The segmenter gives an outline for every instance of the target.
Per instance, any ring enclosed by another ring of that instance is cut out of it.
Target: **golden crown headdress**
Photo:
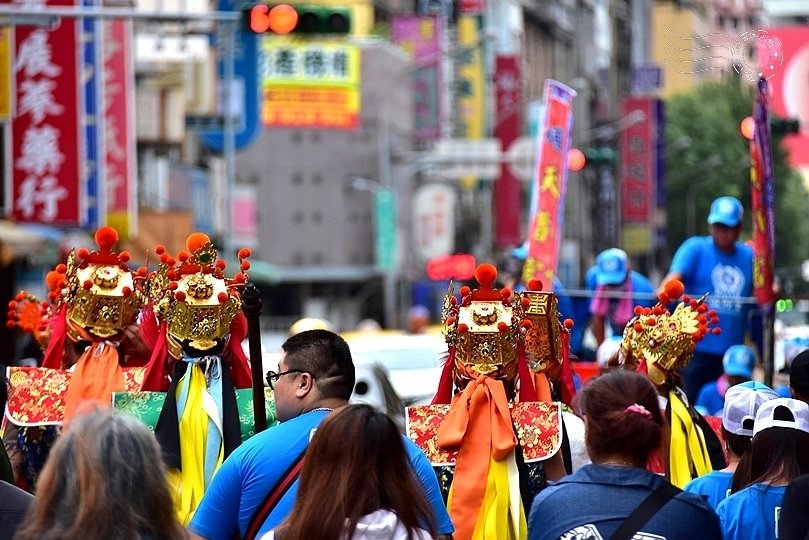
[[[690,362],[695,345],[709,333],[719,334],[721,330],[717,326],[719,319],[715,311],[710,309],[704,296],[698,299],[693,299],[686,295],[671,313],[667,308],[666,304],[680,299],[684,292],[683,284],[677,280],[671,280],[665,284],[664,289],[658,296],[659,302],[653,307],[635,306],[636,316],[628,322],[625,328],[619,354],[619,362],[632,365],[641,371],[646,371],[651,381],[659,386],[665,383],[670,372],[684,367]]]
[[[216,249],[207,235],[198,232],[190,235],[186,242],[187,251],[181,251],[176,258],[169,256],[163,246],[156,246],[155,251],[160,257],[158,268],[149,281],[149,294],[154,302],[156,314],[166,322],[170,351],[173,356],[180,358],[182,345],[186,343],[192,348],[201,351],[211,350],[229,334],[231,323],[241,306],[240,289],[245,285],[250,264],[246,259],[250,256],[250,249],[244,248],[238,252],[240,270],[232,279],[225,276],[226,261],[218,258]]]
[[[443,315],[445,328],[444,332],[454,369],[453,379],[457,388],[463,388],[467,382],[481,375],[507,381],[514,381],[523,369],[539,373],[544,371],[550,379],[558,376],[563,356],[564,339],[573,321],[567,321],[564,326],[560,324],[556,298],[553,293],[540,291],[542,284],[537,280],[532,281],[527,291],[515,294],[508,288],[498,289],[492,286],[498,276],[494,265],[483,263],[476,268],[475,277],[480,286],[473,290],[466,286],[460,288],[461,302],[457,303],[452,286],[445,297]],[[442,383],[443,390],[439,388],[439,393],[446,393],[446,384]]]
[[[118,232],[111,227],[103,226],[96,231],[94,238],[99,249],[92,251],[82,248],[68,252],[67,263],[58,265],[55,270],[62,277],[48,295],[56,306],[66,304],[67,334],[74,342],[86,338],[85,332],[102,339],[113,337],[135,321],[141,304],[141,295],[129,266],[130,254],[125,251],[117,253],[112,249],[119,240]]]

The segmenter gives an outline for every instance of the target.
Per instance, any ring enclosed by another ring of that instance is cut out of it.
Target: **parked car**
[[[352,335],[348,340],[356,366],[377,364],[384,369],[396,393],[406,405],[423,404],[429,403],[437,389],[447,348],[443,337],[439,335],[423,334],[412,335],[408,334]]]

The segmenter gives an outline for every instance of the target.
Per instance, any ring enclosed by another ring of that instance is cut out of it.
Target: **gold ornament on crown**
[[[186,242],[187,251],[180,252],[176,259],[168,255],[161,245],[154,250],[160,257],[160,263],[150,282],[149,294],[154,302],[156,315],[166,321],[170,353],[176,358],[182,357],[182,348],[186,344],[196,350],[205,351],[212,349],[228,337],[232,321],[242,306],[239,290],[246,283],[250,252],[246,249],[239,250],[240,271],[232,279],[225,276],[226,262],[218,257],[217,251],[208,237],[201,233],[193,233]]]

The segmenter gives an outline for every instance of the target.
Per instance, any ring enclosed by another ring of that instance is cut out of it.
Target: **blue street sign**
[[[234,38],[235,85],[230,88],[230,92],[238,91],[243,92],[243,109],[241,113],[241,121],[236,125],[235,136],[235,149],[240,149],[251,143],[259,134],[261,129],[260,120],[258,70],[258,35],[247,30],[237,23],[237,27]],[[200,133],[200,140],[210,149],[216,152],[222,152],[224,147],[224,134],[222,129],[214,129]],[[220,30],[211,39],[213,46],[219,49],[218,74],[221,88],[224,83],[224,62]],[[237,3],[233,0],[219,0],[218,11],[241,11],[242,2]],[[229,114],[232,110],[232,103],[222,103],[222,114]]]

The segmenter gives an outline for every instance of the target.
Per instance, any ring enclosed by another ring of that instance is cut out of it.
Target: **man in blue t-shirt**
[[[285,354],[279,362],[278,372],[268,372],[267,379],[274,392],[276,411],[280,424],[256,435],[236,449],[224,462],[213,479],[189,525],[192,537],[210,540],[229,540],[235,537],[243,538],[258,508],[282,481],[307,448],[313,432],[331,410],[346,405],[353,390],[355,379],[354,366],[348,346],[340,336],[327,330],[310,330],[291,337],[281,346]],[[444,506],[437,479],[427,458],[408,438],[403,439],[414,473],[435,513],[438,533],[450,536],[454,529]],[[296,477],[288,490],[277,490],[277,501],[259,527],[257,537],[277,527],[291,511],[296,498],[299,481]]]
[[[724,352],[732,345],[742,343],[748,327],[748,313],[751,306],[743,300],[752,296],[753,270],[753,253],[751,248],[738,241],[742,228],[743,208],[741,202],[733,197],[719,197],[712,203],[708,219],[710,236],[693,237],[686,240],[675,253],[669,272],[663,283],[671,279],[678,279],[683,282],[686,293],[697,298],[709,292],[708,303],[718,314],[721,333],[717,335],[709,335],[697,344],[691,361],[683,372],[685,390],[690,400],[696,400],[698,392],[707,383],[718,379],[722,372],[722,360]]]
[[[602,344],[607,336],[606,329],[608,323],[613,335],[622,335],[626,324],[634,315],[635,305],[650,306],[655,305],[654,294],[655,289],[649,279],[638,272],[631,270],[627,254],[623,250],[612,248],[600,252],[596,259],[596,265],[586,273],[586,287],[594,292],[589,308],[592,324],[592,330],[598,346]]]

